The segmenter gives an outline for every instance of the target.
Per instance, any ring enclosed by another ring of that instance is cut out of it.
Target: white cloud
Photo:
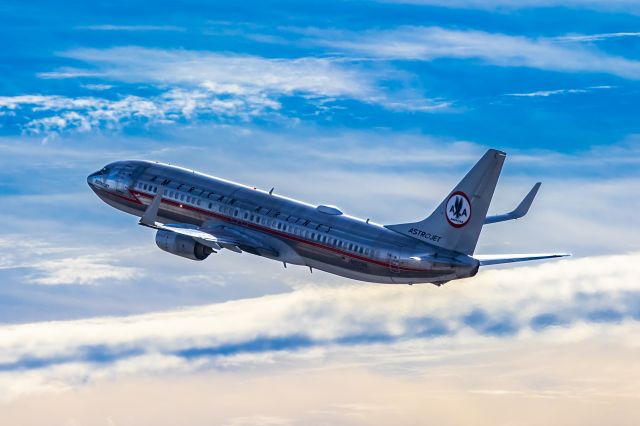
[[[90,90],[101,91],[108,90],[112,88],[114,87],[112,85],[104,84],[85,84],[80,87],[82,87]]]
[[[33,272],[24,280],[29,283],[48,285],[94,284],[108,280],[109,282],[131,280],[143,276],[141,269],[135,267],[119,265],[115,255],[125,253],[102,247],[100,251],[90,255],[83,255],[87,248],[81,248],[68,246],[60,247],[23,235],[12,234],[0,237],[0,270],[17,269],[25,269]]]
[[[199,89],[191,90],[173,89],[159,95],[146,98],[130,95],[117,100],[92,97],[83,97],[73,98],[61,96],[26,95],[0,97],[0,109],[13,111],[24,108],[44,117],[29,119],[24,125],[25,131],[35,134],[43,134],[73,130],[81,132],[87,132],[98,129],[108,129],[115,130],[134,122],[146,124],[171,123],[186,119],[196,120],[200,117],[210,115],[222,120],[227,119],[246,121],[255,116],[280,109],[280,104],[267,96],[259,94],[250,94],[239,97],[224,97],[208,90]]]
[[[40,371],[40,378],[35,390],[60,385],[73,386],[110,377],[132,377],[165,373],[185,373],[205,369],[241,371],[296,364],[299,355],[318,361],[336,351],[348,351],[351,362],[384,370],[424,368],[424,350],[428,345],[430,353],[438,359],[448,350],[478,350],[488,344],[497,344],[507,336],[518,341],[554,344],[560,341],[582,342],[613,333],[627,337],[619,340],[631,348],[637,348],[635,318],[638,314],[636,277],[639,254],[570,260],[512,269],[482,271],[475,279],[452,283],[442,288],[430,286],[337,285],[339,280],[328,279],[325,285],[320,282],[291,293],[146,315],[29,324],[0,327],[0,394],[10,398],[17,375]],[[352,351],[348,348],[369,344],[371,351]],[[393,356],[394,350],[404,354],[399,357]],[[536,320],[543,314],[551,317]]]
[[[31,266],[39,272],[29,280],[35,284],[50,285],[54,285],[93,284],[97,282],[108,280],[110,281],[129,280],[141,276],[142,272],[136,268],[113,265],[113,260],[108,258],[103,255],[93,255],[36,262]]]
[[[40,74],[41,78],[69,78],[82,77],[103,78],[105,83],[83,85],[87,89],[99,91],[113,88],[105,82],[117,81],[155,85],[160,94],[145,97],[129,95],[114,99],[95,97],[71,97],[36,94],[0,97],[0,113],[20,113],[27,121],[20,126],[29,133],[42,134],[58,133],[70,130],[86,132],[98,129],[116,130],[131,124],[155,124],[202,120],[247,122],[253,118],[270,114],[279,119],[285,118],[277,112],[281,109],[280,98],[287,96],[299,96],[319,110],[330,108],[325,103],[343,99],[354,99],[367,103],[381,105],[391,110],[432,112],[449,109],[452,104],[445,100],[430,100],[410,91],[391,93],[377,87],[383,73],[375,68],[366,69],[349,60],[333,58],[274,59],[207,52],[150,49],[137,47],[120,47],[108,49],[82,49],[65,52],[64,56],[85,62],[89,68],[78,69],[68,68]]]
[[[506,94],[506,96],[519,97],[546,97],[558,95],[574,94],[589,93],[595,90],[613,89],[613,86],[593,86],[588,88],[580,89],[567,89],[545,90],[538,91],[525,93],[514,93]]]
[[[290,95],[300,93],[322,96],[364,97],[375,93],[374,85],[375,79],[369,75],[339,59],[325,58],[272,59],[255,56],[247,56],[209,52],[181,50],[165,50],[136,47],[116,47],[107,49],[80,49],[64,52],[62,56],[85,62],[91,66],[94,70],[76,69],[65,69],[60,72],[42,73],[41,77],[56,78],[67,78],[75,75],[84,76],[87,72],[108,79],[136,83],[150,83],[185,84],[206,89],[217,94],[235,95],[273,93]]]
[[[574,46],[568,47],[551,38],[532,38],[472,30],[453,30],[437,27],[401,27],[393,30],[375,30],[358,33],[324,31],[320,30],[303,30],[314,42],[353,55],[363,55],[368,57],[395,60],[422,60],[426,61],[443,58],[478,59],[492,65],[514,67],[528,67],[561,72],[587,72],[606,73],[632,79],[640,79],[640,61],[613,56],[597,50]]]
[[[178,90],[204,92],[218,96],[221,101],[247,103],[260,102],[278,104],[278,99],[284,96],[302,96],[309,102],[318,101],[334,101],[338,99],[355,99],[366,103],[383,105],[387,109],[430,112],[451,108],[451,102],[440,99],[427,99],[411,90],[388,91],[380,87],[380,81],[394,77],[401,81],[410,77],[380,64],[365,66],[349,58],[307,57],[290,59],[182,50],[163,50],[129,46],[106,49],[80,49],[64,52],[62,56],[85,62],[89,68],[66,68],[39,74],[40,78],[59,78],[90,77],[122,82],[152,84],[172,87]]]
[[[575,42],[594,42],[607,40],[621,38],[631,38],[640,37],[640,32],[618,32],[616,33],[611,33],[589,34],[581,34],[569,35],[557,37],[555,39],[560,41]]]
[[[508,94],[505,96],[522,97],[547,97],[555,95],[573,94],[582,93],[587,93],[589,90],[581,89],[558,89],[556,90],[538,91],[534,92],[524,93],[514,93]]]
[[[635,14],[640,12],[640,8],[636,0],[527,0],[381,0],[382,2],[438,6],[452,8],[486,9],[490,10],[495,9],[514,10],[512,9],[555,7],[570,8],[581,8],[599,10],[606,10],[621,11]]]
[[[177,26],[165,25],[121,25],[106,24],[102,25],[98,25],[82,26],[76,28],[82,30],[107,31],[122,31],[135,32],[158,31],[163,31],[184,32],[185,28]]]

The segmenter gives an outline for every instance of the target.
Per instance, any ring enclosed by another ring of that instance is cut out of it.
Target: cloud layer
[[[82,132],[101,130],[118,130],[131,124],[152,125],[180,122],[186,120],[195,120],[208,117],[220,120],[247,121],[252,117],[270,112],[276,111],[281,107],[278,102],[264,95],[254,94],[238,97],[221,96],[208,90],[191,90],[173,89],[155,96],[145,97],[130,95],[114,100],[92,97],[80,97],[74,98],[59,96],[25,95],[10,97],[0,97],[0,109],[13,115],[17,113],[31,113],[40,117],[34,118],[30,117],[22,126],[25,131],[31,134],[41,134],[58,133],[71,130]]]
[[[318,35],[315,42],[350,54],[392,60],[412,60],[429,61],[440,58],[477,59],[489,64],[506,67],[527,67],[553,71],[607,73],[630,79],[640,79],[640,61],[610,55],[596,50],[573,46],[567,46],[551,38],[533,38],[474,30],[456,30],[438,27],[402,27],[396,29],[367,31],[359,33],[316,30],[306,30],[309,35]]]
[[[20,393],[46,390],[53,386],[72,387],[113,375],[126,377],[214,370],[241,370],[265,365],[265,361],[276,355],[279,364],[295,362],[298,357],[319,362],[326,350],[347,350],[372,345],[386,354],[413,341],[421,347],[426,340],[432,349],[482,345],[484,340],[505,339],[582,341],[599,335],[610,327],[632,333],[640,316],[640,294],[634,280],[639,254],[564,261],[508,270],[489,270],[472,279],[437,288],[432,286],[387,286],[363,285],[307,287],[287,294],[241,300],[171,312],[119,318],[98,318],[86,320],[5,326],[0,328],[0,387],[5,398],[15,397]],[[16,374],[36,380],[30,389],[16,388]],[[395,360],[375,357],[383,364],[376,368],[392,368]],[[368,367],[367,355],[349,357],[354,362]],[[632,339],[627,339],[629,347],[635,347]],[[421,361],[415,360],[417,368],[423,368]]]

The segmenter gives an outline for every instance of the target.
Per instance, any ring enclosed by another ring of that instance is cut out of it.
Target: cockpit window
[[[91,176],[98,176],[107,175],[109,172],[109,168],[107,167],[105,167],[100,170],[92,174]]]

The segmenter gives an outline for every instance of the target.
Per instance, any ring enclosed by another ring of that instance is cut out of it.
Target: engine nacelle
[[[207,258],[213,251],[212,249],[198,242],[191,237],[166,230],[158,230],[156,236],[156,243],[159,248],[169,253],[193,260],[201,261]]]

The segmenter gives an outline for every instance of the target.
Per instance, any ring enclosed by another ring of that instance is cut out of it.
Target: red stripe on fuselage
[[[343,255],[356,259],[388,268],[391,268],[390,264],[374,259],[364,257],[340,250],[333,247],[320,244],[314,241],[304,239],[263,226],[239,219],[229,217],[216,213],[186,204],[182,204],[171,199],[162,197],[162,203],[189,210],[211,217],[221,219],[232,224],[236,224],[298,242],[319,248],[328,251]],[[129,192],[135,197],[144,197],[152,200],[155,196],[130,189]],[[416,269],[399,266],[395,269],[413,272],[430,272],[433,270],[425,269]],[[136,198],[136,203],[144,204]],[[127,197],[121,197],[130,201]]]

